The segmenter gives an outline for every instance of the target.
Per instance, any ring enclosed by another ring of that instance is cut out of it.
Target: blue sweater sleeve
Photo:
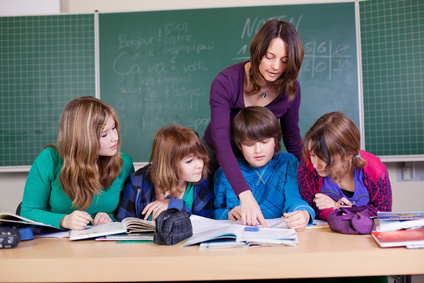
[[[285,194],[286,202],[284,208],[284,212],[291,212],[295,211],[306,210],[310,215],[310,219],[309,223],[312,223],[315,216],[315,212],[311,206],[307,202],[303,200],[300,194],[298,185],[297,176],[297,171],[299,163],[294,156],[289,162],[287,169],[287,182],[284,190]]]

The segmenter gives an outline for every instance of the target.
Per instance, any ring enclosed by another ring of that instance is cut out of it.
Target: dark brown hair
[[[259,92],[264,82],[264,79],[259,70],[259,66],[263,58],[266,54],[272,40],[276,38],[281,38],[287,46],[288,52],[288,61],[284,73],[273,83],[276,85],[279,92],[284,90],[287,94],[290,100],[294,99],[296,92],[296,79],[301,67],[304,55],[304,50],[302,42],[294,26],[290,23],[286,21],[270,20],[264,24],[256,34],[253,39],[250,46],[250,60],[251,66],[249,72],[249,79],[252,84],[252,88],[247,90],[247,94]]]
[[[240,110],[232,122],[232,133],[234,141],[238,148],[242,151],[242,145],[254,141],[259,142],[269,138],[274,138],[275,142],[275,153],[280,151],[281,147],[280,142],[282,135],[281,127],[275,115],[267,108],[260,106],[251,106]]]

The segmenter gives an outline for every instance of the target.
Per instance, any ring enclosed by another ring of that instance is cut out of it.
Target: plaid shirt
[[[143,209],[151,202],[155,201],[155,192],[153,183],[151,181],[150,173],[147,169],[152,165],[146,165],[145,167],[141,168],[134,173],[130,175],[130,179],[122,193],[119,207],[117,212],[116,219],[118,221],[123,221],[121,220],[128,217],[145,218],[142,214]],[[192,209],[188,208],[182,199],[177,199],[170,197],[170,202],[167,209],[174,208],[180,210],[184,209],[191,215],[192,213],[201,216],[211,218],[212,216],[213,191],[209,180],[203,180],[194,186],[193,191],[193,205]]]

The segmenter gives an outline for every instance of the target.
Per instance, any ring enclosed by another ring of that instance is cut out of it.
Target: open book
[[[424,212],[377,212],[377,217],[375,220],[376,231],[392,231],[404,229],[409,229],[424,228]]]
[[[104,236],[96,238],[96,241],[153,241],[154,236],[154,232],[142,232],[140,233],[125,233],[109,235]]]
[[[1,214],[0,212],[0,225],[16,226],[20,226],[25,225],[32,226],[32,228],[34,236],[37,236],[38,234],[53,233],[63,231],[65,231],[65,229],[59,228],[49,225],[31,220],[15,214],[6,212],[2,212]]]
[[[155,222],[137,218],[126,218],[119,222],[113,222],[97,226],[90,226],[83,230],[71,230],[69,235],[70,240],[78,240],[91,238],[123,233],[130,233],[151,232],[155,230]]]
[[[297,234],[294,229],[287,229],[286,224],[281,221],[281,218],[267,220],[267,226],[273,228],[262,228],[259,226],[255,227],[242,225],[240,222],[235,222],[228,220],[215,220],[193,215],[192,214],[191,219],[193,230],[193,235],[187,239],[183,246],[188,246],[208,242],[209,246],[214,244],[210,240],[221,240],[216,242],[222,243],[222,239],[228,239],[234,241],[234,246],[240,246],[242,242],[247,246],[294,246],[298,244]],[[231,247],[230,243],[227,247]]]

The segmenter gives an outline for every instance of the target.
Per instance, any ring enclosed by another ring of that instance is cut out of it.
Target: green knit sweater
[[[21,215],[32,220],[53,226],[58,227],[61,220],[64,216],[73,212],[76,208],[72,206],[72,201],[64,192],[59,182],[59,174],[63,164],[63,161],[55,149],[48,147],[41,152],[34,162],[27,178],[24,192],[21,210]],[[115,179],[110,188],[103,190],[100,195],[95,195],[92,204],[85,211],[93,217],[99,212],[105,212],[114,220],[114,212],[118,206],[120,198],[120,193],[125,186],[127,177],[134,171],[132,158],[124,153],[120,153],[124,162],[122,168],[121,174]]]

